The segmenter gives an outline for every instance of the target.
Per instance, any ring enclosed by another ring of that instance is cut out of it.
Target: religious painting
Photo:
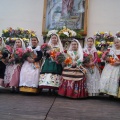
[[[44,0],[45,4],[44,2],[44,7],[43,24],[43,33],[46,30],[60,29],[61,28],[64,26],[65,26],[70,29],[78,29],[83,30],[86,34],[87,28],[87,14],[88,0]]]

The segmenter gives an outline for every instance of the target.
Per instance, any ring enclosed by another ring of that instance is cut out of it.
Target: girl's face
[[[77,42],[73,42],[71,43],[72,49],[73,51],[77,51],[78,47],[78,46]]]
[[[116,48],[116,49],[120,49],[120,40],[116,39],[114,40],[114,44]]]
[[[15,44],[16,42],[16,48],[22,48],[22,44],[21,40],[16,40]]]
[[[33,48],[34,46],[35,48],[38,44],[38,40],[36,38],[32,38],[31,40]]]
[[[2,39],[0,37],[0,46],[2,43]]]
[[[58,40],[58,37],[55,35],[54,34],[51,38],[52,42],[52,44],[57,44]]]
[[[88,47],[92,48],[90,47],[92,47],[94,43],[93,39],[88,39],[87,42]]]

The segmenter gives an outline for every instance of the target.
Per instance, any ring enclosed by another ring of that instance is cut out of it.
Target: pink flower
[[[11,53],[12,53],[12,48],[8,45],[6,45],[6,49]]]
[[[41,50],[43,51],[51,49],[50,48],[50,47],[47,43],[43,43],[45,44],[41,45]]]
[[[84,53],[84,57],[90,56],[86,53]]]
[[[15,53],[20,57],[22,57],[23,53],[24,52],[22,48],[17,48]]]
[[[30,50],[32,49],[27,48],[24,52],[25,53],[33,52]]]

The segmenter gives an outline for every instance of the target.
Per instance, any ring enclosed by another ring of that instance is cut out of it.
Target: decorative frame
[[[81,30],[81,34],[84,36],[88,35],[87,34],[87,25],[88,11],[88,0],[81,0],[82,1],[84,5],[83,6],[84,12],[82,13],[80,13],[83,17],[81,21],[80,22],[82,21],[81,27],[82,26],[79,30]],[[50,5],[53,1],[54,0],[44,0],[44,4],[43,17],[42,32],[43,36],[44,34],[47,30],[51,30],[52,29],[48,29],[51,27],[47,27],[47,22],[48,18],[47,20],[48,5],[48,1],[49,1],[49,7],[50,9]],[[66,0],[68,1],[74,1],[72,2],[76,1],[80,1],[79,0]],[[55,18],[58,14],[55,14],[56,10],[55,12],[53,8],[53,10],[52,14],[54,11],[55,16]],[[62,20],[67,20],[62,22],[64,23],[63,24],[68,20],[68,18],[64,19]],[[61,1],[59,2],[67,1],[65,0],[57,0],[55,1]],[[58,10],[59,16],[61,16],[59,15],[63,13],[64,12],[60,13],[59,9]],[[54,27],[53,29],[60,29],[58,27]],[[67,24],[63,25],[63,26],[65,26],[69,28],[70,27],[65,25]],[[73,18],[72,19],[71,16],[70,14],[69,16],[70,19],[71,17],[72,20]],[[62,7],[63,7],[63,3],[62,2]],[[71,14],[70,12],[68,13]],[[71,20],[69,19],[69,21],[68,22]],[[73,28],[72,25],[71,27]],[[63,10],[63,8],[61,9]],[[58,19],[57,17],[56,19]],[[77,16],[76,17],[77,19]],[[50,19],[49,20],[50,22]]]

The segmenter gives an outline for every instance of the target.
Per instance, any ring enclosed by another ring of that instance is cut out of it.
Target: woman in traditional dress
[[[40,61],[42,58],[42,53],[40,49],[39,41],[37,37],[32,37],[30,41],[30,43],[28,47],[32,53],[31,57],[27,57],[26,60],[23,65],[21,69],[20,76],[20,85],[19,83],[20,91],[22,92],[37,93],[38,91],[38,85],[40,70]]]
[[[19,84],[20,73],[21,67],[21,63],[19,58],[15,58],[13,54],[17,52],[15,51],[20,48],[22,51],[21,52],[25,50],[25,45],[23,41],[23,40],[18,38],[15,42],[15,44],[13,48],[13,51],[12,51],[10,59],[8,61],[8,65],[6,67],[5,75],[4,79],[4,83],[5,87],[12,87],[12,92],[18,92],[19,88],[18,90]]]
[[[6,66],[4,61],[8,55],[7,53],[0,53],[0,86],[3,86],[4,73],[5,73]],[[2,49],[6,47],[6,46],[3,39],[2,38],[1,36],[0,39],[0,51],[2,51]]]
[[[79,40],[73,39],[70,45],[70,47],[67,53],[68,55],[72,60],[72,62],[70,66],[69,65],[65,67],[62,73],[62,77],[61,84],[59,88],[58,94],[62,96],[64,96],[72,98],[83,98],[87,97],[88,93],[87,94],[86,83],[85,70],[81,65],[82,60],[83,62],[83,51],[81,46],[79,42],[77,41]]]
[[[120,40],[119,38],[115,38],[114,40],[114,44],[112,48],[103,54],[102,58],[105,60],[106,60],[106,64],[102,72],[100,82],[100,92],[107,94],[111,96],[118,97],[120,97],[120,89],[118,89],[119,87],[120,71]],[[116,61],[112,63],[110,61],[111,57]]]
[[[50,51],[46,51],[46,57],[44,62],[42,68],[40,75],[39,84],[39,88],[48,88],[50,92],[52,88],[53,90],[58,89],[60,84],[60,80],[62,72],[63,68],[62,70],[62,65],[60,64],[58,64],[51,59],[50,55]],[[48,45],[52,46],[51,47],[51,51],[62,52],[63,52],[63,47],[59,37],[57,34],[52,34],[49,43],[48,41]]]
[[[89,62],[86,66],[87,72],[86,77],[87,75],[87,82],[88,96],[98,96],[100,91],[100,73],[99,68],[97,64],[98,57],[96,48],[95,47],[95,43],[93,38],[91,37],[89,37],[86,42],[86,45],[84,49],[84,53],[88,54],[90,58],[90,64]]]

